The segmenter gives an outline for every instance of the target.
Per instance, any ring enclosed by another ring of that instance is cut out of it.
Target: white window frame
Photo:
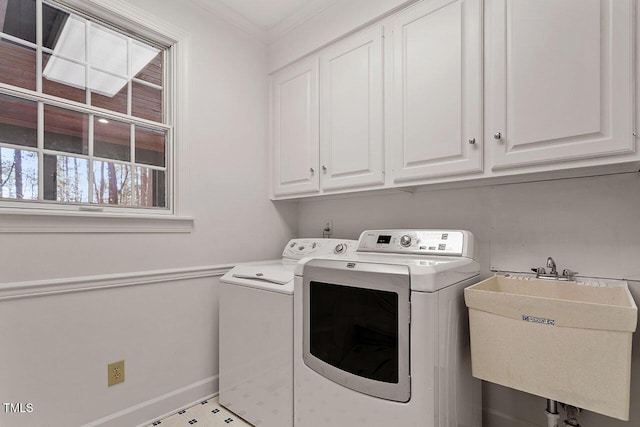
[[[78,205],[49,203],[45,201],[19,202],[4,200],[0,203],[0,233],[88,232],[190,232],[193,227],[193,218],[189,215],[188,182],[188,141],[186,129],[188,106],[186,99],[189,70],[189,34],[149,13],[122,0],[46,0],[50,3],[73,9],[163,45],[169,46],[165,59],[166,68],[172,69],[164,84],[172,98],[165,101],[165,114],[170,142],[166,157],[167,181],[167,209],[153,209],[130,207],[114,207],[84,204]],[[51,104],[62,106],[67,102],[51,96]],[[12,95],[9,85],[1,85],[8,95]],[[21,98],[30,99],[21,91],[15,91]],[[37,94],[49,103],[47,94]],[[87,106],[69,101],[67,105]],[[145,119],[139,119],[140,123],[144,126]],[[106,118],[109,113],[104,109]],[[117,120],[117,113],[112,117]]]

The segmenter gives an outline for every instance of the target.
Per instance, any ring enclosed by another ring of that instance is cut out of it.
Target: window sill
[[[15,233],[27,234],[32,233],[190,233],[195,225],[193,217],[150,214],[123,214],[107,212],[80,212],[41,210],[43,211],[16,209],[0,209],[0,234]]]

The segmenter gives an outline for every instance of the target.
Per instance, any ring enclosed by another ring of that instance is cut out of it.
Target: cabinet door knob
[[[327,169],[326,166],[323,165],[322,168],[323,173],[326,173]]]
[[[476,143],[476,139],[474,138],[472,138],[468,140],[468,142],[470,145],[474,145]]]
[[[499,140],[503,137],[502,136],[500,132],[498,132],[494,134],[494,139]]]
[[[314,168],[310,168],[310,173],[313,175],[315,172]]]

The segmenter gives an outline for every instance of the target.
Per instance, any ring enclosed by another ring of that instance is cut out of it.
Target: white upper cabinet
[[[288,67],[272,77],[272,141],[274,196],[319,192],[319,176],[318,165],[319,161],[318,58],[316,57]]]
[[[395,183],[482,171],[482,2],[478,0],[424,0],[393,17],[393,75],[390,81],[393,88],[390,119],[391,143],[389,154],[393,167],[393,179]]]
[[[492,145],[492,166],[494,170],[634,152],[633,121],[633,0],[487,0],[487,70],[488,74],[487,101],[487,143]]]
[[[543,173],[584,175],[604,165],[615,171],[636,167],[640,154],[636,150],[636,63],[640,37],[636,28],[638,0],[421,0],[325,47],[274,74],[271,80],[271,168],[274,198],[291,198],[491,178],[536,177]]]
[[[377,26],[348,38],[332,46],[323,52],[320,57],[320,91],[321,95],[320,120],[320,149],[321,185],[323,190],[328,190],[384,184],[383,101],[383,43],[382,26]]]

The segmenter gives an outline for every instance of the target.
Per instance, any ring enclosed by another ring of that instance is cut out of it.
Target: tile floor
[[[202,427],[254,427],[218,404],[218,397],[216,396],[177,413],[166,418],[158,420],[149,425],[148,427],[187,427],[191,426]]]

